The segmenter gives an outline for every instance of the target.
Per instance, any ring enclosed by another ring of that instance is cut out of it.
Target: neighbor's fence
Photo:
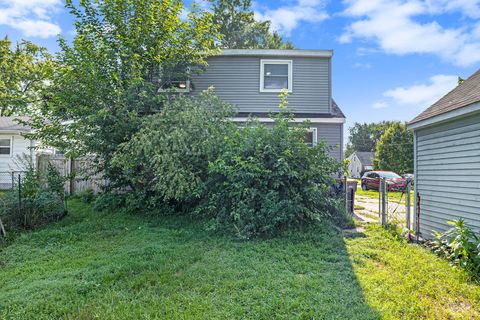
[[[8,190],[13,189],[19,178],[22,180],[26,173],[25,171],[3,171],[1,172],[0,173],[0,190]]]
[[[8,187],[5,192],[0,195],[0,236],[7,236],[7,230],[11,230],[20,228],[25,229],[29,229],[54,220],[57,220],[65,215],[67,211],[65,193],[54,193],[48,190],[43,186],[32,188],[33,184],[31,179],[39,179],[33,176],[27,177],[25,172],[21,171],[9,172],[11,180],[8,183]]]
[[[66,158],[62,155],[56,155],[42,154],[37,157],[37,169],[41,172],[45,172],[48,168],[50,162],[66,180],[65,185],[65,192],[68,194],[73,194],[81,192],[91,188],[95,193],[100,192],[107,182],[102,176],[94,171],[95,166],[93,160],[89,157],[76,159]]]

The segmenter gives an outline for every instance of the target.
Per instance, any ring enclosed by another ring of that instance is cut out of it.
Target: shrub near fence
[[[50,165],[44,174],[41,174],[31,166],[28,169],[23,175],[17,175],[17,179],[14,183],[13,188],[0,198],[0,231],[5,235],[7,231],[15,229],[30,229],[59,219],[66,214],[65,199],[65,194],[63,188],[63,179],[54,167]]]

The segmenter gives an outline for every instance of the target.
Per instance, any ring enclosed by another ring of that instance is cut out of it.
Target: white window
[[[307,133],[305,137],[305,142],[308,146],[312,147],[316,145],[317,143],[317,128],[310,128]]]
[[[11,156],[12,146],[12,139],[8,138],[0,138],[0,156]]]
[[[283,88],[288,92],[292,92],[292,60],[261,60],[260,81],[260,92],[281,92]]]

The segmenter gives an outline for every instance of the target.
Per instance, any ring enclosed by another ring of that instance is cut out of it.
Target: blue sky
[[[343,1],[323,0],[269,0],[254,2],[254,9],[258,18],[271,20],[275,29],[301,49],[333,49],[333,95],[347,116],[347,127],[356,122],[370,122],[384,120],[397,120],[408,121],[454,87],[458,76],[466,78],[480,67],[480,0],[347,0]],[[8,35],[14,41],[24,38],[46,47],[53,51],[57,49],[55,36],[59,33],[70,39],[73,33],[72,21],[61,0],[0,0],[0,36]]]

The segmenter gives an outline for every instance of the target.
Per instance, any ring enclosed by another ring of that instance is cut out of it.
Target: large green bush
[[[227,137],[223,151],[218,158],[209,165],[208,177],[202,202],[198,210],[212,219],[214,228],[224,226],[234,229],[241,237],[249,237],[253,235],[272,235],[290,227],[314,222],[338,213],[338,201],[331,190],[335,182],[332,174],[340,172],[340,163],[329,156],[327,145],[323,141],[312,147],[305,145],[306,125],[293,125],[291,115],[283,106],[287,104],[285,100],[281,107],[281,112],[274,116],[274,125],[270,126],[251,120]]]
[[[130,141],[121,145],[120,150],[114,155],[112,163],[118,168],[119,173],[128,179],[127,183],[132,191],[126,195],[126,203],[132,209],[153,208],[163,202],[171,202],[184,205],[191,206],[202,196],[203,184],[207,178],[208,164],[216,159],[222,151],[225,137],[237,128],[229,119],[235,114],[232,106],[219,99],[210,90],[197,97],[179,97],[167,103],[159,114],[146,117],[140,130]]]
[[[230,119],[235,115],[232,106],[215,97],[210,90],[198,98],[181,97],[168,102],[160,114],[147,117],[140,131],[115,154],[112,162],[121,175],[128,178],[129,189],[119,195],[102,197],[97,202],[100,207],[110,203],[120,204],[132,212],[147,212],[164,211],[166,207],[207,217],[211,227],[234,230],[239,236],[248,237],[255,235],[271,235],[293,226],[311,223],[337,213],[338,201],[333,192],[334,174],[339,172],[341,164],[329,156],[328,148],[323,141],[312,147],[306,145],[307,124],[293,124],[293,118],[286,108],[286,95],[281,105],[280,112],[273,116],[274,122],[268,126],[252,119],[239,126]]]

